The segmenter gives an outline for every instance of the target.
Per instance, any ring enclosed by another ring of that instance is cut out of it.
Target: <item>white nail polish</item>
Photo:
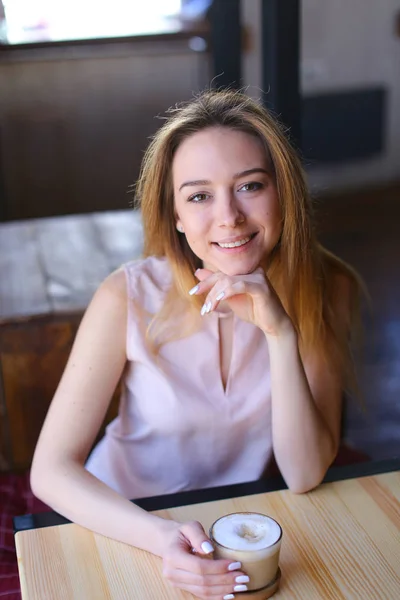
[[[210,302],[208,302],[206,306],[206,313],[209,313],[211,311],[212,303]]]
[[[240,569],[242,565],[241,562],[234,562],[228,565],[228,571],[232,571]]]
[[[221,293],[217,295],[216,300],[217,301],[218,301],[222,300],[225,295],[225,292],[221,292]]]
[[[235,586],[233,591],[236,592],[243,592],[248,590],[248,589],[246,585],[239,585]]]
[[[234,600],[234,598],[235,598],[233,594],[227,594],[229,595],[225,595],[223,598],[223,600]]]
[[[201,546],[202,549],[205,554],[209,554],[213,552],[214,550],[213,546],[212,545],[209,541],[206,541],[202,543]]]
[[[237,583],[248,583],[250,580],[248,576],[246,575],[243,575],[236,577],[235,580]]]
[[[202,317],[203,315],[204,317],[205,312],[206,313],[207,306],[205,303],[202,308],[200,313]]]
[[[190,290],[188,291],[189,295],[194,295],[199,289],[199,284],[198,284],[195,286]]]

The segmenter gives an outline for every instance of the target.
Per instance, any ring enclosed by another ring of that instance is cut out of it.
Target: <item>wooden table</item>
[[[294,495],[287,490],[280,490],[268,493],[253,493],[264,484],[257,482],[226,488],[229,492],[242,494],[247,486],[250,494],[155,511],[161,516],[177,520],[199,520],[207,529],[217,517],[233,511],[259,511],[270,515],[281,523],[284,533],[281,557],[282,580],[280,589],[274,597],[281,600],[339,600],[343,599],[382,600],[394,600],[400,597],[400,470],[326,483],[306,495]],[[161,560],[145,552],[93,533],[75,524],[64,524],[17,532],[15,535],[23,600],[129,599],[134,600],[190,600],[192,595],[172,588],[164,582],[161,573]],[[327,481],[349,475],[349,468],[336,469],[334,476],[328,476]],[[221,496],[221,491],[208,490],[208,495]],[[366,473],[365,465],[352,470]]]

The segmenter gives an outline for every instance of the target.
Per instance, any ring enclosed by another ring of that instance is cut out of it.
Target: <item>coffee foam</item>
[[[281,530],[279,525],[272,519],[267,516],[255,513],[235,513],[221,518],[213,525],[212,534],[214,540],[223,546],[236,550],[253,551],[264,549],[276,543],[279,539],[281,535]]]

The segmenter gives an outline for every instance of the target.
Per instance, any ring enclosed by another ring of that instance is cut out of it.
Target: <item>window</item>
[[[172,32],[180,29],[179,17],[183,0],[39,0],[2,0],[5,9],[6,21],[6,28],[3,27],[3,40],[11,44],[41,41],[54,41],[128,36],[144,34]]]

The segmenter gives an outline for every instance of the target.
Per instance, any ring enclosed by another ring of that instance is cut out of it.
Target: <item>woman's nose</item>
[[[244,216],[240,209],[239,203],[235,197],[230,195],[220,199],[217,203],[217,225],[224,227],[235,227],[244,221]]]

